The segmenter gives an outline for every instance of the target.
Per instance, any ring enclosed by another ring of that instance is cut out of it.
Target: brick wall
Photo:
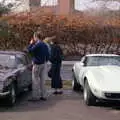
[[[58,8],[57,12],[60,14],[69,14],[73,13],[74,7],[74,0],[58,0]]]
[[[74,9],[74,0],[58,0],[58,5],[56,6],[57,7],[53,6],[54,7],[53,9],[52,6],[50,7],[51,6],[45,6],[40,9],[44,9],[44,11],[50,11],[48,10],[52,11],[57,14],[61,14],[65,15],[73,13]],[[30,0],[30,5],[31,7],[35,7],[40,6],[40,0]]]

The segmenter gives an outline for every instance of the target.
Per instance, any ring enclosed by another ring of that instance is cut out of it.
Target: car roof
[[[112,54],[89,54],[85,56],[88,56],[86,57],[93,56],[118,56],[120,55]]]
[[[20,55],[24,55],[25,53],[26,52],[16,51],[0,51],[0,54],[6,54],[15,55],[19,54]]]

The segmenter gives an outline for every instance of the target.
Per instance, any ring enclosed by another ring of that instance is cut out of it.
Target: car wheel
[[[8,105],[13,106],[15,104],[16,100],[16,92],[15,85],[13,84],[11,84],[10,89],[10,93],[8,99]]]
[[[28,86],[28,90],[31,91],[32,91],[32,83]]]
[[[90,106],[95,104],[96,103],[96,99],[94,95],[93,95],[91,91],[87,80],[85,81],[84,92],[84,100],[86,104],[86,105]]]
[[[73,78],[72,83],[72,87],[74,91],[79,91],[81,88],[80,84],[78,84],[74,73],[73,71]]]

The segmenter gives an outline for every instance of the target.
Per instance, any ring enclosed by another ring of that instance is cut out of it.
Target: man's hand
[[[51,39],[56,39],[56,36],[53,36],[48,38],[50,39],[53,40]]]
[[[35,39],[31,39],[30,42],[30,44],[34,44],[35,41],[33,40]]]
[[[46,37],[43,41],[47,43],[50,43],[54,38],[55,40],[56,36],[51,36],[53,37]]]

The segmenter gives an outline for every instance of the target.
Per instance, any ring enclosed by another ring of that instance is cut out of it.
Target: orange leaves
[[[4,20],[8,22],[9,24],[9,31],[11,31],[11,32],[7,41],[4,40],[4,44],[7,44],[7,49],[16,49],[20,50],[25,48],[28,44],[33,34],[39,27],[42,31],[43,38],[57,34],[57,41],[62,44],[62,48],[66,51],[68,51],[65,53],[69,55],[74,54],[82,54],[91,52],[95,53],[94,49],[98,51],[97,52],[102,49],[103,44],[106,46],[112,41],[113,44],[117,42],[120,43],[120,38],[119,34],[120,28],[120,18],[115,17],[117,18],[106,19],[98,17],[82,16],[74,15],[70,16],[66,16],[60,15],[62,16],[56,16],[52,14],[42,14],[37,12],[37,13],[27,13],[16,15],[6,16],[2,18],[0,18],[0,20]],[[118,51],[120,47],[116,47]],[[98,47],[99,45],[99,49],[97,49]]]

